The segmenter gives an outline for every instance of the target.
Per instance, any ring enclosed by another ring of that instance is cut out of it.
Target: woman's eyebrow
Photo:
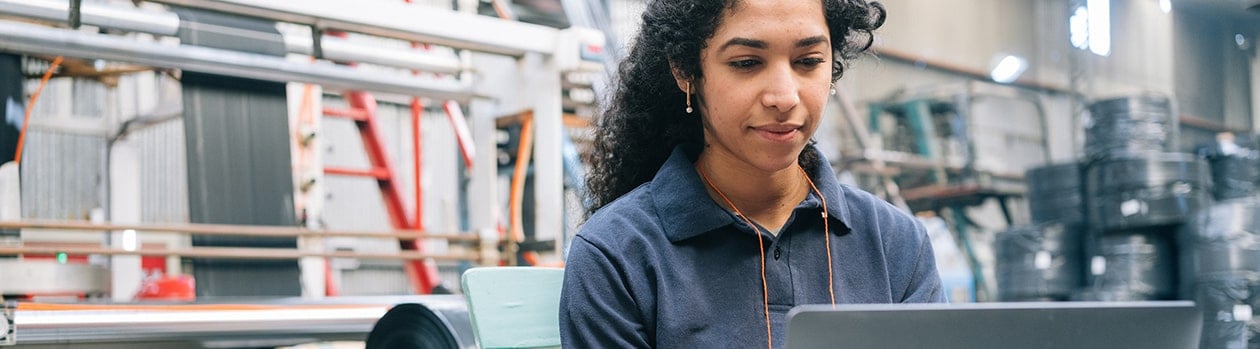
[[[811,46],[826,42],[827,38],[821,35],[810,37],[798,40],[795,46],[798,48],[810,47]]]
[[[739,37],[735,37],[727,41],[719,48],[719,52],[727,49],[732,46],[744,46],[756,49],[766,49],[768,45],[767,41]],[[827,37],[820,35],[800,39],[795,43],[795,47],[800,48],[808,47],[827,42]]]
[[[765,41],[746,38],[736,37],[729,40],[720,47],[718,51],[722,51],[732,46],[745,46],[757,49],[765,49],[769,46]]]

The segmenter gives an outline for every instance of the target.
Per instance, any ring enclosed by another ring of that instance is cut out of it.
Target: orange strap
[[[24,140],[35,104],[44,88],[54,72],[62,62],[63,56],[58,56],[52,62],[50,66],[43,75],[40,83],[30,98],[25,110],[25,114],[14,156],[14,163],[20,166]]]

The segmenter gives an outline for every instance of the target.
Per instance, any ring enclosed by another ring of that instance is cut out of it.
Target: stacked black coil
[[[997,235],[995,245],[997,259],[996,272],[999,298],[1003,301],[1059,301],[1068,300],[1081,282],[1081,229],[1079,225],[1068,225],[1056,223],[1013,227]]]
[[[1207,160],[1210,168],[1214,185],[1212,193],[1215,200],[1226,200],[1249,196],[1256,193],[1257,184],[1260,180],[1260,153],[1255,142],[1250,139],[1239,139],[1230,134],[1219,135],[1216,142],[1200,146],[1197,151],[1199,156]]]
[[[1178,135],[1177,123],[1169,97],[1153,94],[1144,94],[1136,96],[1117,98],[1098,101],[1089,105],[1090,119],[1085,123],[1086,133],[1086,155],[1093,160],[1117,157],[1127,157],[1154,152],[1174,151]]]
[[[1025,175],[1028,203],[1033,223],[1045,223],[1054,222],[1071,226],[1082,225],[1086,222],[1084,207],[1081,166],[1078,162],[1042,166],[1028,170]]]
[[[1178,153],[1152,153],[1141,157],[1113,158],[1095,161],[1086,171],[1086,196],[1089,200],[1088,206],[1090,227],[1097,231],[1109,231],[1178,224],[1185,222],[1191,215],[1210,204],[1211,177],[1207,165],[1193,155]]]
[[[1181,287],[1183,298],[1194,299],[1204,314],[1204,325],[1202,334],[1201,347],[1207,348],[1242,347],[1248,337],[1257,338],[1251,315],[1260,299],[1260,242],[1260,202],[1253,198],[1245,198],[1218,203],[1196,215],[1190,223],[1184,226],[1179,235],[1181,274]]]
[[[1145,231],[1114,232],[1096,237],[1093,246],[1089,249],[1095,257],[1090,261],[1091,277],[1089,290],[1101,294],[1109,294],[1117,300],[1158,300],[1175,299],[1177,295],[1175,233],[1168,228],[1158,228]]]

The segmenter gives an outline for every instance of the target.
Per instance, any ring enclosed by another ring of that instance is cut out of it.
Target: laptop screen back
[[[789,313],[787,349],[840,348],[968,348],[1149,348],[1197,348],[1203,317],[1190,301],[1165,302],[1048,302],[937,304],[885,304],[839,305],[834,309],[829,305],[809,305],[796,307]]]

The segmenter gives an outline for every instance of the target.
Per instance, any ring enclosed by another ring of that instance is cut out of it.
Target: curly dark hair
[[[737,5],[740,0],[650,0],[643,15],[641,29],[626,58],[621,62],[610,99],[597,124],[587,185],[591,198],[588,215],[651,179],[677,145],[685,143],[703,143],[703,133],[700,118],[684,114],[685,96],[678,88],[671,70],[671,62],[685,78],[699,80],[704,76],[700,68],[700,54],[720,23],[725,11]],[[882,4],[863,0],[821,0],[833,50],[832,81],[838,80],[844,71],[846,62],[870,48],[873,42],[872,32],[884,23],[886,12]],[[812,146],[801,152],[799,160],[803,167],[810,169],[820,160]]]

